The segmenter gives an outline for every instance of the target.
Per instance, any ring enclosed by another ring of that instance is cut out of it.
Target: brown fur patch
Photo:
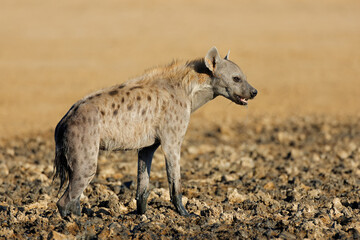
[[[147,96],[147,100],[150,101],[151,101],[151,96]]]
[[[112,103],[112,108],[115,108],[115,103]]]
[[[110,97],[111,96],[115,96],[114,95],[118,94],[118,90],[113,90],[109,92]]]
[[[141,96],[137,96],[137,100],[140,101],[141,100]]]
[[[117,109],[113,111],[113,115],[116,116],[118,112],[118,110]]]
[[[132,109],[132,105],[130,103],[128,106],[127,104],[127,109],[130,110]]]
[[[122,103],[124,103],[124,97],[122,97],[121,102]]]

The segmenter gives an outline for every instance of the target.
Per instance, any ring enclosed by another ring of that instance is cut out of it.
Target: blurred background
[[[194,113],[192,121],[244,121],[260,116],[277,116],[285,118],[295,115],[359,115],[360,91],[360,1],[355,0],[337,1],[288,0],[284,1],[247,0],[219,1],[202,0],[198,1],[167,1],[163,0],[141,1],[122,0],[96,1],[88,0],[38,1],[2,0],[0,10],[0,138],[53,129],[74,102],[95,90],[123,82],[142,73],[146,69],[159,65],[166,64],[174,59],[192,59],[204,56],[212,46],[216,46],[224,57],[230,48],[230,58],[240,66],[247,76],[248,80],[260,92],[246,109],[219,97]]]

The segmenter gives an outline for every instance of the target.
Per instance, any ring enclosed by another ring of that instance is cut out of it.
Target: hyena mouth
[[[248,100],[247,98],[243,98],[240,96],[236,94],[233,95],[235,95],[235,100],[236,100],[235,102],[240,105],[246,105],[249,103],[247,102]]]

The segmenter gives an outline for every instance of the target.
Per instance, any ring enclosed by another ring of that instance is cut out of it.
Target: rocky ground
[[[99,158],[98,174],[82,196],[82,216],[62,219],[57,212],[56,204],[59,181],[52,182],[54,147],[52,131],[29,137],[5,139],[0,142],[0,238],[63,239],[165,239],[169,238],[212,239],[263,239],[270,238],[299,239],[360,238],[360,117],[330,118],[315,116],[282,119],[272,118],[248,119],[241,122],[229,122],[225,126],[215,125],[204,126],[199,122],[192,122],[182,148],[182,168],[183,202],[189,212],[196,214],[189,217],[181,217],[175,211],[169,200],[164,160],[160,148],[156,153],[153,163],[148,211],[140,216],[135,214],[136,164],[136,152],[102,153]]]

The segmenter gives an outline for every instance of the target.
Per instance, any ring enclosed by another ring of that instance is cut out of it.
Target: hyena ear
[[[226,60],[230,60],[229,59],[230,49],[224,59]]]
[[[205,60],[205,64],[208,69],[212,72],[214,72],[215,69],[217,64],[221,59],[217,49],[216,47],[212,47],[208,52],[204,60]]]

